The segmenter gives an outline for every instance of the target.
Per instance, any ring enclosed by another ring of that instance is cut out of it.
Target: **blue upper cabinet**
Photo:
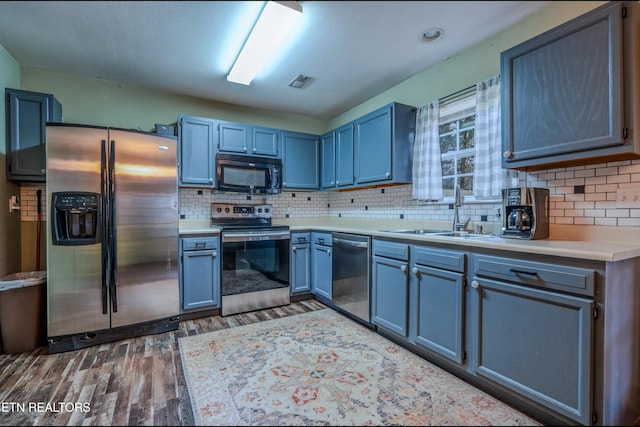
[[[62,107],[53,95],[14,89],[6,88],[6,115],[7,119],[6,126],[7,131],[6,150],[6,176],[7,180],[42,182],[46,182],[46,170],[45,135],[47,122],[60,122],[62,117]]]
[[[532,169],[589,164],[640,157],[640,140],[638,136],[640,92],[637,88],[640,82],[640,50],[637,45],[640,22],[640,4],[636,2],[606,2],[606,4],[501,53],[501,88],[503,168]]]
[[[354,126],[352,122],[339,128],[335,131],[336,137],[335,151],[336,163],[336,185],[339,187],[349,186],[354,184]]]
[[[335,144],[335,132],[331,131],[321,136],[320,141],[321,159],[321,189],[330,189],[336,187],[336,167]]]
[[[319,153],[320,137],[316,135],[289,131],[282,131],[283,154],[282,158],[283,164],[283,189],[301,189],[318,190],[320,187],[320,164]]]
[[[275,157],[279,156],[278,144],[278,130],[269,128],[230,122],[218,122],[218,150],[221,152],[234,153],[246,155],[270,156]]]
[[[412,155],[415,130],[415,107],[397,103],[391,103],[354,121],[354,163],[356,185],[368,185],[390,183],[410,183],[412,179]]]
[[[207,187],[215,187],[215,155],[214,132],[216,121],[206,118],[187,116],[182,115],[178,119],[178,132],[179,144],[178,155],[179,177],[180,186]]]

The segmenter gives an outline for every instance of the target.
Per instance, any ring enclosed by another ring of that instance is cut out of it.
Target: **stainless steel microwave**
[[[282,164],[281,159],[218,153],[216,157],[216,175],[217,189],[221,191],[264,194],[276,194],[281,192],[282,186]]]

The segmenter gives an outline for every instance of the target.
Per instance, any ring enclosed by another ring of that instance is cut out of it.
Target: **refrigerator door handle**
[[[109,273],[110,277],[109,284],[112,309],[112,312],[118,312],[117,301],[116,277],[117,265],[115,225],[115,193],[116,189],[115,174],[115,140],[110,140],[109,165],[109,183],[108,187],[109,211],[109,244],[110,260]]]
[[[108,314],[108,278],[107,274],[109,262],[109,256],[107,242],[109,241],[107,231],[108,233],[108,225],[106,219],[105,212],[108,207],[107,198],[107,190],[106,186],[108,181],[107,171],[106,140],[101,140],[101,147],[101,205],[99,209],[98,216],[100,223],[102,239],[101,246],[102,268],[102,310],[104,315]]]

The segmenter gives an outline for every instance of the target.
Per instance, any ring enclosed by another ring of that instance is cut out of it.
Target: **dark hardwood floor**
[[[290,305],[225,317],[213,316],[181,321],[178,330],[166,333],[133,338],[95,346],[80,350],[49,355],[45,345],[29,353],[0,355],[0,425],[43,425],[54,426],[77,425],[193,425],[193,415],[184,376],[178,343],[180,337],[188,336],[326,308],[322,303],[312,299],[295,302]]]

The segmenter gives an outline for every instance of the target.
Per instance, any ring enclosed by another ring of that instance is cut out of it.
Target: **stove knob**
[[[228,207],[225,208],[225,213],[229,213],[230,212],[230,208]]]
[[[218,206],[217,211],[219,214],[222,210],[222,208],[220,207],[219,208]]]
[[[265,210],[265,213],[267,213],[271,210],[269,208],[265,208],[264,212]]]
[[[262,213],[262,208],[259,208],[257,209],[258,213]]]

